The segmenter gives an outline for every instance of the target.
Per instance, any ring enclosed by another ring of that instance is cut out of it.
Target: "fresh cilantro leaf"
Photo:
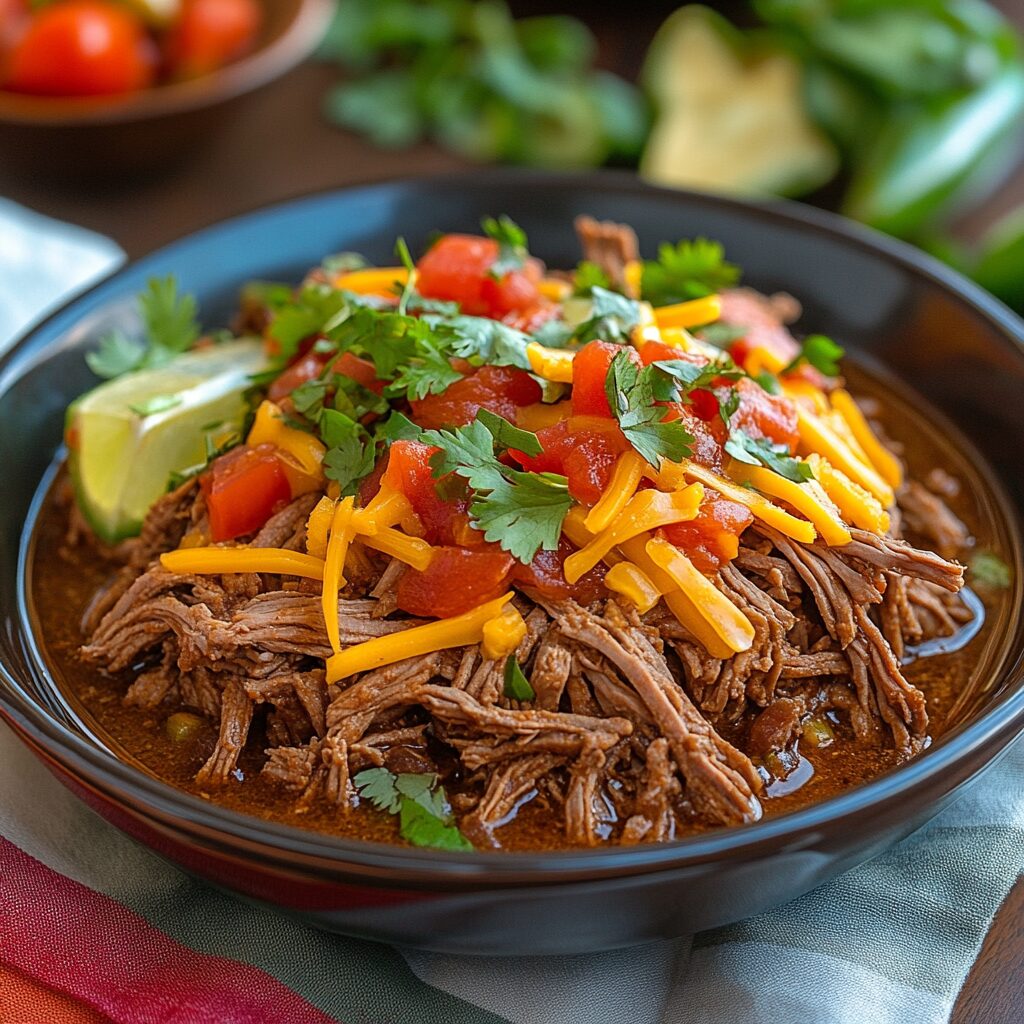
[[[142,363],[146,350],[144,345],[129,338],[122,331],[114,331],[101,338],[98,350],[86,354],[86,362],[94,374],[105,379],[111,379],[138,368]]]
[[[196,319],[197,307],[195,297],[189,294],[179,295],[176,280],[172,275],[162,279],[154,278],[149,280],[147,289],[139,297],[139,307],[150,345],[150,350],[146,362],[149,367],[168,361],[172,357],[189,349],[199,337],[200,329]]]
[[[972,582],[991,589],[1007,589],[1011,583],[1011,573],[1009,567],[1003,560],[993,553],[988,551],[979,551],[972,556],[969,562],[969,568]]]
[[[439,478],[451,473],[467,481],[474,492],[470,512],[474,527],[484,531],[485,539],[498,542],[503,549],[525,564],[531,562],[538,549],[553,550],[557,547],[563,521],[572,503],[565,478],[557,475],[523,472],[504,465],[494,457],[494,437],[479,418],[468,425],[451,430],[426,431],[419,440],[439,448],[430,461],[434,476]]]
[[[499,321],[488,318],[459,315],[451,318],[429,317],[424,318],[430,327],[434,329],[446,348],[453,356],[470,360],[477,365],[511,366],[528,370],[530,365],[526,352],[531,339],[528,335]]]
[[[394,397],[404,394],[409,400],[421,400],[429,394],[438,394],[463,377],[452,367],[446,354],[435,341],[427,337],[421,337],[416,343],[414,352],[403,365],[398,366],[396,374],[387,387],[388,395]],[[376,370],[381,377],[379,364]]]
[[[144,417],[168,410],[182,404],[182,396],[174,394],[157,394],[138,404],[132,404],[128,407],[139,416]]]
[[[477,414],[477,420],[483,424],[491,434],[496,444],[515,449],[529,456],[536,456],[541,454],[543,449],[535,433],[518,428],[502,417],[486,409],[481,408]]]
[[[333,405],[335,409],[358,421],[371,414],[383,414],[389,411],[390,406],[385,398],[353,379],[341,374],[334,374],[332,380],[335,390]]]
[[[640,369],[632,362],[627,351],[623,350],[612,360],[606,377],[605,388],[610,407],[627,439],[635,450],[654,467],[658,467],[661,456],[676,463],[691,455],[694,438],[680,421],[664,422],[665,409],[655,403],[666,378],[653,366]]]
[[[529,701],[535,699],[535,691],[523,672],[514,654],[510,654],[506,661],[504,669],[504,680],[503,693],[507,698],[520,701]]]
[[[724,395],[718,396],[719,412],[720,417],[727,429],[730,427],[732,417],[739,408],[741,401],[739,392],[735,389],[729,388]]]
[[[324,456],[323,467],[325,476],[339,484],[342,496],[347,496],[355,493],[359,482],[373,470],[376,459],[375,445],[366,442],[357,432],[352,431],[341,438],[338,444],[328,450]]]
[[[446,823],[417,802],[403,798],[400,811],[400,834],[406,840],[416,846],[461,852],[471,852],[474,848],[456,826]]]
[[[652,364],[652,368],[658,373],[670,376],[681,383],[685,392],[698,388],[707,388],[720,378],[728,380],[738,380],[745,375],[726,354],[718,360],[702,364],[683,359],[660,361]]]
[[[770,394],[775,395],[781,394],[781,386],[777,377],[773,374],[767,371],[761,373],[756,375],[753,379],[761,386],[763,390]]]
[[[590,261],[580,261],[573,275],[573,296],[589,297],[594,287],[610,290],[612,286],[609,277],[601,267]]]
[[[303,287],[298,297],[275,311],[268,326],[267,335],[277,343],[279,348],[278,360],[282,366],[296,354],[300,342],[313,335],[326,333],[336,327],[351,315],[351,308],[345,293],[320,284]]]
[[[640,324],[642,317],[641,307],[638,302],[620,294],[595,285],[591,290],[592,298],[591,318],[576,329],[575,336],[581,345],[595,339],[612,342],[628,342],[633,328]]]
[[[534,331],[531,339],[549,348],[566,348],[572,340],[576,329],[565,321],[553,318],[546,321]]]
[[[802,363],[806,363],[812,366],[827,377],[835,377],[841,372],[837,361],[844,356],[845,350],[831,339],[825,335],[815,334],[807,337],[802,343],[800,353],[781,371],[782,375],[792,372]]]
[[[396,776],[383,766],[364,770],[355,775],[353,780],[361,798],[365,798],[377,809],[399,817],[400,835],[413,845],[459,851],[471,851],[473,847],[457,828],[444,789],[439,785],[437,776],[432,773],[417,774],[405,773]]]
[[[348,439],[359,434],[360,428],[357,422],[342,412],[332,409],[322,409],[318,419],[318,425],[321,438],[329,450],[345,445]]]
[[[489,491],[485,494],[479,487],[474,487],[476,497],[469,509],[476,527],[483,530],[486,541],[494,541],[524,564],[530,564],[539,549],[553,550],[557,548],[564,519],[573,503],[565,477],[549,473],[537,473],[506,470],[505,476],[498,475]]]
[[[298,385],[291,393],[292,401],[297,412],[314,420],[318,418],[323,408],[327,393],[329,389],[329,382],[325,379],[315,378]]]
[[[490,276],[500,280],[508,273],[523,268],[529,255],[527,237],[523,229],[506,215],[502,215],[498,218],[485,217],[481,222],[482,229],[486,235],[497,242],[499,246],[498,257],[489,269]]]
[[[361,797],[367,799],[377,808],[392,814],[399,813],[401,797],[397,790],[395,776],[385,767],[375,767],[361,771],[354,776],[353,781]]]
[[[179,295],[175,277],[149,279],[146,290],[138,295],[137,304],[145,332],[144,342],[131,339],[119,331],[114,331],[102,338],[98,350],[86,355],[87,365],[99,376],[109,379],[137,369],[161,367],[176,356],[188,350],[199,337],[200,329],[196,319],[197,303],[192,295]]]
[[[741,325],[730,324],[720,321],[702,326],[695,334],[701,340],[714,346],[724,348],[733,342],[745,337],[749,332],[749,328]]]
[[[735,284],[740,276],[739,268],[725,261],[723,245],[702,237],[691,240],[683,240],[674,245],[664,243],[660,246],[657,261],[644,261],[641,282],[642,298],[656,306],[668,305],[708,295]]]
[[[733,458],[750,465],[761,465],[796,483],[801,483],[813,478],[813,471],[809,465],[791,456],[785,445],[775,443],[765,438],[753,438],[740,428],[736,428],[732,432],[724,447]]]
[[[375,432],[375,437],[389,444],[399,440],[418,440],[423,429],[411,421],[408,417],[397,411],[393,411],[389,417],[378,426]]]

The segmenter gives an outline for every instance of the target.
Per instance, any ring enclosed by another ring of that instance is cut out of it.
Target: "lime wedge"
[[[78,399],[69,407],[66,428],[71,476],[80,508],[98,536],[110,543],[138,533],[148,509],[166,491],[172,474],[205,463],[209,444],[241,430],[249,407],[243,394],[252,386],[250,376],[264,368],[265,360],[261,343],[247,338],[184,354],[162,368],[133,372],[102,384]]]

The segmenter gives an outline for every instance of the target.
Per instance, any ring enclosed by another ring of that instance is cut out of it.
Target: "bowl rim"
[[[268,43],[215,71],[191,80],[162,84],[114,97],[53,97],[16,93],[0,88],[0,123],[47,128],[80,127],[124,124],[176,115],[216,105],[257,89],[286,73],[312,53],[322,40],[334,11],[333,0],[297,0],[291,19],[279,34]]]
[[[455,853],[351,839],[277,823],[206,801],[127,765],[103,749],[86,742],[27,697],[8,667],[0,662],[0,714],[41,757],[80,783],[120,805],[131,804],[137,815],[158,829],[187,834],[213,848],[237,851],[241,845],[258,851],[264,859],[294,867],[298,862],[322,875],[371,878],[380,886],[445,884],[498,887],[526,883],[542,885],[671,871],[699,863],[752,855],[765,847],[809,845],[825,827],[901,800],[908,792],[985,750],[984,764],[970,773],[972,778],[987,769],[1024,730],[1024,657],[1024,652],[1000,669],[1005,688],[982,714],[945,734],[925,755],[830,799],[751,824],[721,829],[660,844],[533,852],[482,851]],[[614,171],[564,172],[480,169],[435,175],[394,178],[313,191],[210,224],[117,268],[23,333],[0,358],[0,395],[33,363],[34,348],[60,337],[79,307],[89,308],[100,293],[129,272],[144,269],[147,262],[172,258],[178,250],[204,244],[206,237],[272,215],[286,214],[345,193],[429,190],[434,187],[515,187],[542,192],[589,188],[623,196],[638,195],[722,207],[742,215],[812,231],[873,255],[935,285],[997,329],[1020,359],[1024,359],[1024,321],[992,295],[925,252],[834,214],[785,200],[751,200],[652,186],[631,173]],[[1021,537],[1011,528],[1012,555],[1016,565],[1012,600],[1020,608],[1023,591]],[[25,543],[21,543],[18,570],[19,603],[24,593]]]

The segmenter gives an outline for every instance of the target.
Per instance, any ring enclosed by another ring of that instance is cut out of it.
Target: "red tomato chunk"
[[[639,366],[641,362],[639,354],[634,348],[601,341],[592,341],[578,351],[573,359],[572,404],[573,413],[578,416],[595,416],[611,418],[612,414],[606,395],[605,384],[610,365],[619,352],[626,352],[632,362]]]
[[[486,365],[455,382],[442,392],[411,403],[414,421],[425,429],[439,429],[446,426],[462,426],[472,422],[481,408],[491,411],[514,423],[517,409],[540,401],[542,393],[539,384],[524,371],[516,368]]]
[[[581,577],[575,584],[569,584],[564,577],[564,560],[577,549],[564,536],[559,539],[558,548],[552,551],[540,550],[529,565],[515,564],[511,577],[517,585],[534,592],[549,600],[573,599],[586,606],[606,594],[603,582],[607,567],[601,563]]]
[[[722,497],[714,492],[706,491],[696,519],[674,524],[661,528],[664,537],[683,551],[700,571],[706,574],[714,573],[723,565],[735,557],[738,551],[738,538],[753,521],[753,516],[746,507]]]
[[[291,500],[291,490],[276,448],[268,443],[253,447],[241,446],[216,459],[200,478],[200,486],[206,502],[212,542],[231,540],[258,531],[272,515]]]
[[[432,561],[425,571],[407,569],[399,580],[396,593],[398,607],[412,615],[436,618],[444,618],[460,614],[499,597],[506,591],[509,575],[515,563],[510,555],[500,549],[474,550],[452,546],[436,547]]]

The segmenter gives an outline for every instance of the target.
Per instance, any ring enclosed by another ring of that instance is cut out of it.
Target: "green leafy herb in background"
[[[845,353],[844,349],[827,336],[814,333],[803,340],[799,354],[780,372],[784,375],[796,369],[802,364],[806,363],[828,377],[835,377],[840,373],[839,361]]]
[[[428,137],[470,159],[550,166],[591,166],[613,159],[635,159],[643,143],[649,120],[648,108],[639,90],[621,79],[592,67],[597,46],[589,30],[579,20],[564,16],[544,16],[514,20],[503,0],[345,0],[323,45],[322,56],[337,63],[351,78],[329,94],[325,107],[330,118],[386,147],[403,147]]]
[[[200,328],[196,319],[197,303],[192,295],[178,293],[177,281],[173,276],[149,279],[145,292],[138,295],[137,306],[145,330],[144,340],[137,341],[119,331],[115,331],[102,338],[98,350],[87,354],[86,360],[91,370],[99,376],[110,379],[134,370],[161,367],[176,356],[190,349],[199,337]]]
[[[657,261],[644,261],[641,282],[642,297],[656,306],[663,306],[703,297],[736,284],[740,276],[739,268],[726,261],[722,243],[699,237],[691,240],[683,240],[676,244],[662,243],[659,247]]]

